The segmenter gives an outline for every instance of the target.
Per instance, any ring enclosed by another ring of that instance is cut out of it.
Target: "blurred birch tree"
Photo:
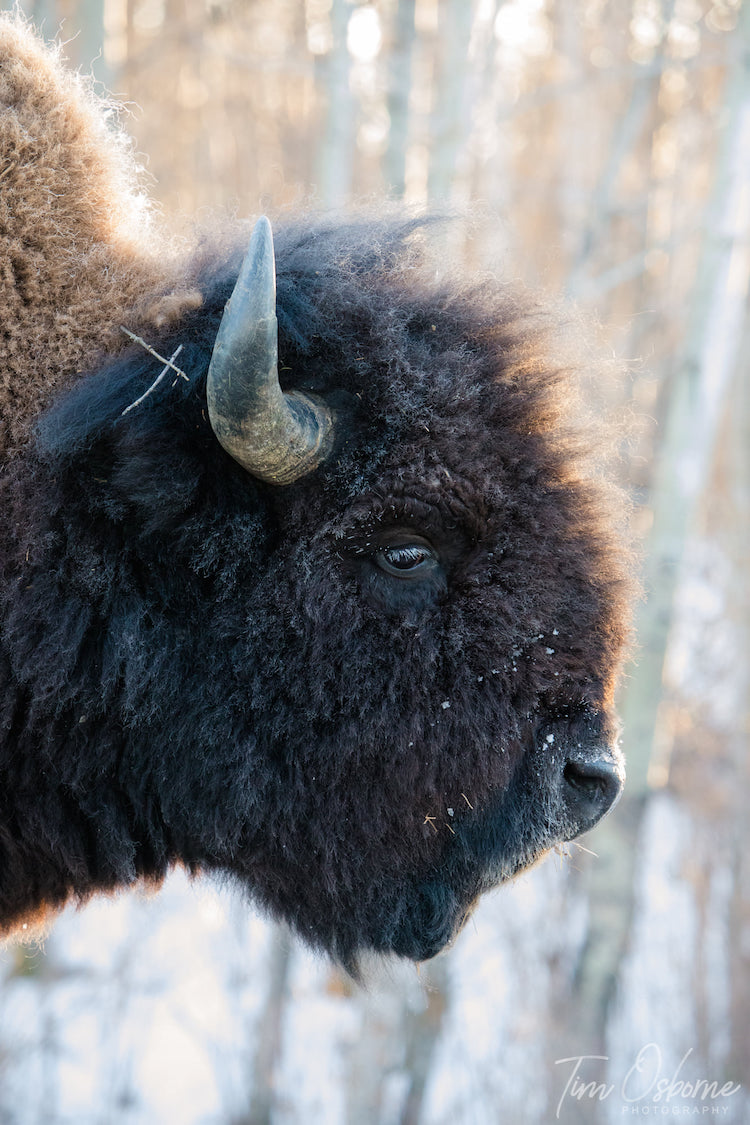
[[[616,351],[626,372],[596,358],[588,392],[592,408],[631,419],[622,440],[623,477],[636,500],[635,524],[644,545],[644,600],[638,616],[638,650],[621,700],[630,779],[625,799],[589,840],[563,867],[552,862],[487,902],[452,953],[421,970],[375,970],[369,996],[234,905],[194,904],[176,884],[160,915],[120,903],[116,927],[102,908],[90,911],[95,958],[81,961],[85,917],[63,921],[46,954],[15,950],[0,962],[0,1121],[20,1123],[106,1117],[105,1074],[115,1074],[120,1120],[391,1123],[522,1122],[621,1120],[623,1102],[586,1099],[561,1107],[559,1059],[580,1053],[608,1055],[612,1084],[650,1039],[677,1065],[684,1043],[711,1078],[750,1079],[748,756],[750,673],[748,395],[750,238],[750,4],[737,0],[26,0],[25,10],[130,107],[130,126],[166,213],[222,207],[243,216],[309,204],[342,209],[385,195],[405,205],[475,208],[453,248],[475,266],[567,295],[603,324],[599,354]],[[163,1080],[153,1084],[138,1032],[147,1011],[162,1031],[147,1043],[160,1069],[174,1067],[175,1042],[193,1062],[192,1104],[169,1102]],[[180,987],[192,972],[189,949],[204,950],[202,968],[213,973],[206,1010],[195,1010]],[[89,1043],[88,1100],[76,1100],[73,1061],[82,1041]],[[750,1119],[747,1093],[730,1103],[725,1121]],[[192,1038],[164,1013],[191,1011]],[[179,963],[170,958],[185,928],[194,926]],[[119,995],[116,1027],[110,1023],[104,996]],[[135,947],[154,971],[146,977]]]

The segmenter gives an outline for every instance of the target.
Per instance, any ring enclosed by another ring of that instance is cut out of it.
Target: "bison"
[[[354,970],[365,949],[425,960],[452,940],[480,895],[592,827],[616,800],[624,780],[612,697],[628,634],[629,571],[617,497],[591,466],[596,436],[572,403],[576,372],[555,359],[554,320],[515,285],[462,276],[453,264],[437,278],[427,250],[435,222],[413,217],[304,218],[271,225],[237,223],[162,250],[143,250],[147,209],[133,187],[127,152],[90,92],[15,16],[0,19],[0,356],[3,464],[0,479],[0,928],[12,934],[69,902],[163,876],[173,865],[230,878],[312,944]]]

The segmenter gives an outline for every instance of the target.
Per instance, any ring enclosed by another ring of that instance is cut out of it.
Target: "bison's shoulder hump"
[[[64,66],[61,49],[45,44],[18,14],[0,12],[0,302],[4,331],[0,340],[0,455],[23,439],[29,424],[56,386],[72,376],[98,351],[115,347],[117,327],[126,314],[170,289],[169,274],[174,271],[154,222],[127,135],[120,129],[114,104],[94,95],[92,83]]]

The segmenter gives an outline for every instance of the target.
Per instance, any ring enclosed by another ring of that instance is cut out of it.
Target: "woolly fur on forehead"
[[[0,300],[4,330],[0,339],[0,457],[27,439],[29,423],[51,399],[54,389],[70,384],[79,372],[127,345],[120,324],[151,339],[200,304],[236,255],[237,230],[197,256],[170,242],[149,209],[130,141],[120,129],[116,107],[95,95],[88,80],[66,69],[60,48],[45,46],[17,14],[1,13],[0,18]],[[315,353],[335,343],[344,351],[347,340],[333,340],[338,327],[352,333],[355,320],[349,313],[355,291],[369,306],[373,335],[367,346],[380,351],[381,367],[393,384],[392,412],[414,418],[416,369],[408,373],[409,392],[399,401],[394,389],[404,374],[404,356],[392,347],[406,317],[413,319],[412,341],[425,353],[414,367],[430,367],[430,353],[443,352],[452,330],[451,305],[461,299],[461,283],[451,277],[441,302],[408,235],[423,224],[404,222],[402,215],[397,221],[348,223],[300,221],[278,237],[280,327],[309,365]],[[497,294],[475,285],[463,294],[474,315],[473,333],[497,335],[520,379],[547,384],[546,399],[551,403],[550,368],[544,324],[528,301],[506,288],[499,317]],[[383,275],[414,299],[396,311],[379,280]],[[360,341],[352,340],[347,363],[355,368]],[[385,303],[381,316],[375,316],[379,289]],[[432,290],[429,310],[421,297],[427,288]],[[458,395],[455,379],[448,379],[449,394]],[[434,381],[428,394],[439,394],[440,379]],[[423,328],[435,335],[418,343]],[[479,393],[467,382],[462,394]]]

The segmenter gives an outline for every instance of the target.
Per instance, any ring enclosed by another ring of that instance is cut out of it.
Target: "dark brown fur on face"
[[[182,263],[179,285],[139,254],[96,209],[96,173],[129,219],[132,202],[104,149],[96,162],[96,108],[25,29],[0,20],[0,77],[8,102],[9,76],[27,59],[25,95],[14,94],[13,121],[37,104],[49,145],[60,127],[61,167],[89,161],[89,173],[70,179],[48,223],[78,249],[66,268],[30,246],[39,287],[21,300],[22,256],[9,274],[7,390],[1,413],[12,452],[0,481],[0,731],[0,925],[10,928],[29,912],[162,874],[174,864],[233,875],[259,901],[352,968],[365,947],[422,959],[450,941],[477,895],[591,826],[615,800],[623,776],[611,700],[628,633],[629,579],[614,494],[591,469],[592,437],[570,406],[576,373],[556,360],[547,314],[514,287],[456,278],[438,282],[422,251],[432,224],[411,219],[299,220],[277,231],[279,345],[284,386],[321,396],[337,415],[336,445],[320,469],[283,488],[255,480],[219,447],[206,415],[205,380],[218,325],[239,268],[245,230],[228,246],[205,243]],[[136,343],[122,348],[119,324],[144,332],[161,356],[176,352],[187,379],[168,380],[126,415],[159,373],[160,363]],[[38,146],[13,181],[12,215],[51,173]],[[56,112],[34,88],[34,74],[56,84],[65,122],[88,114],[80,135],[53,124]],[[89,302],[104,273],[108,279],[94,316]]]

